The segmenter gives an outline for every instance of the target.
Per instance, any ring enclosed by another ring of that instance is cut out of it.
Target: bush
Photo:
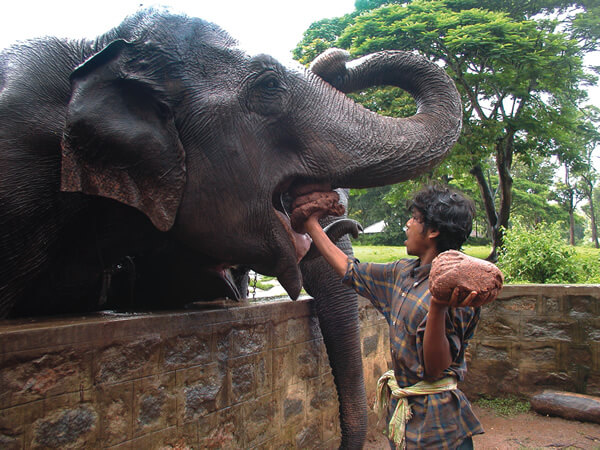
[[[574,256],[575,252],[573,248],[568,246],[561,236],[563,226],[560,222],[551,224],[541,223],[533,227],[528,227],[518,222],[509,229],[505,230],[504,244],[499,253],[498,265],[504,273],[507,282],[516,283],[520,282],[539,283],[571,283],[577,281],[579,268]]]
[[[578,247],[575,259],[579,269],[578,272],[579,274],[578,281],[582,283],[591,284],[600,284],[600,251],[599,249],[584,247]]]

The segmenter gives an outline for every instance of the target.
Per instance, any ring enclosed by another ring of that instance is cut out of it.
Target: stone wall
[[[496,395],[511,394],[528,396],[546,389],[555,389],[600,396],[600,285],[506,285],[496,302],[483,307],[480,325],[470,346],[471,360],[467,377],[461,387],[472,399],[483,394]]]
[[[242,305],[230,303],[198,305],[189,311],[151,314],[101,314],[69,319],[50,318],[31,321],[0,321],[0,449],[75,447],[131,449],[146,448],[337,448],[339,441],[338,403],[312,300],[294,301],[285,300]],[[600,286],[506,286],[497,302],[483,308],[481,324],[470,346],[471,359],[467,381],[460,386],[473,399],[480,395],[531,394],[548,387],[600,396]],[[386,321],[362,298],[360,308],[363,357],[368,400],[372,405],[376,380],[390,364]]]
[[[78,318],[0,322],[0,449],[76,447],[97,448],[305,448],[309,447],[338,448],[339,431],[337,398],[312,300],[284,301],[246,305],[214,303],[183,312],[148,314],[101,314]],[[385,323],[363,302],[361,309],[364,331],[365,366],[370,399],[373,395],[375,380],[384,369],[387,346]]]

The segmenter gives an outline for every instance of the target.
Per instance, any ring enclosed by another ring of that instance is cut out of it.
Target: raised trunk
[[[373,54],[347,64],[347,53],[334,49],[318,57],[311,67],[314,72],[341,92],[348,93],[373,86],[390,85],[401,87],[412,94],[417,105],[417,114],[408,118],[391,118],[378,115],[340,95],[335,101],[335,108],[317,115],[316,120],[322,122],[321,128],[328,145],[337,147],[324,149],[330,160],[334,152],[336,165],[326,167],[335,185],[347,187],[369,187],[395,183],[412,178],[431,169],[444,157],[458,138],[461,127],[461,106],[460,97],[453,82],[442,69],[424,58],[407,52],[390,51]]]

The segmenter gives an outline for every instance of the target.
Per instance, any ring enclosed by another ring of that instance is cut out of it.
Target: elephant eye
[[[272,70],[267,70],[257,76],[251,84],[248,99],[248,106],[251,110],[263,115],[273,116],[281,112],[282,99],[285,91],[285,85],[278,73]]]
[[[258,77],[257,82],[257,86],[267,91],[278,90],[281,86],[280,81],[277,76],[274,72],[269,71],[265,73]]]

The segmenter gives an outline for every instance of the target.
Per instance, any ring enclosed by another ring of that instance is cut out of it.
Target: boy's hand
[[[476,291],[467,292],[463,292],[460,288],[456,287],[452,291],[449,301],[438,300],[435,296],[432,295],[432,299],[431,301],[445,307],[450,307],[454,308],[458,307],[477,306],[472,303],[476,303],[478,294]]]
[[[434,302],[452,307],[473,306],[471,307],[481,306],[496,299],[503,285],[503,276],[499,269],[492,263],[468,256],[455,250],[451,250],[442,253],[433,260],[430,275],[430,289]]]

